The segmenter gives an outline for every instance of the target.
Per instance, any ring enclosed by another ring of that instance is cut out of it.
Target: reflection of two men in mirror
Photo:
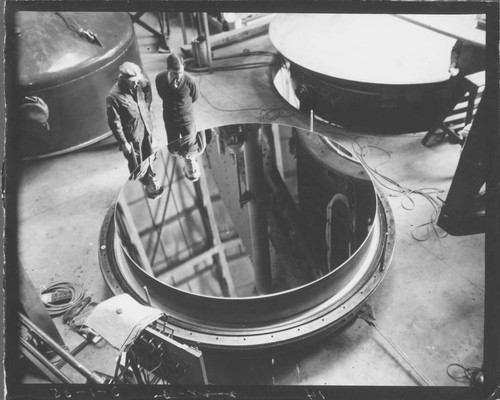
[[[198,89],[193,79],[184,72],[184,59],[179,55],[172,52],[167,59],[167,70],[158,74],[156,78],[156,88],[163,102],[163,118],[167,135],[169,152],[175,156],[183,158],[185,162],[184,171],[186,178],[192,181],[197,181],[200,176],[200,167],[197,161],[197,157],[203,152],[206,146],[206,140],[204,132],[197,132],[193,110],[193,104],[198,98]]]
[[[157,198],[162,194],[163,188],[157,181],[153,166],[153,126],[151,108],[152,98],[152,91],[150,82],[139,66],[131,62],[125,62],[120,66],[117,82],[111,89],[107,98],[107,108],[108,124],[122,151],[127,161],[131,179],[138,180],[143,184],[146,195],[150,198]],[[206,144],[204,132],[196,132],[193,110],[193,103],[197,100],[198,96],[196,85],[192,79],[184,73],[184,64],[181,56],[172,53],[167,60],[167,70],[159,74],[156,78],[156,84],[158,92],[163,101],[163,117],[167,133],[169,152],[175,156],[179,156],[185,160],[184,174],[190,181],[197,181],[200,176],[200,168],[196,158],[204,151]]]

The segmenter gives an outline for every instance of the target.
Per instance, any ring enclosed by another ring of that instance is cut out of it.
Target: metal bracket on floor
[[[369,304],[365,304],[361,309],[359,313],[358,312],[358,317],[368,323],[370,326],[375,327],[375,320],[376,320],[373,309],[372,308]]]

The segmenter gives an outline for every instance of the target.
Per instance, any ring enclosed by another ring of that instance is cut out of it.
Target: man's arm
[[[108,124],[114,136],[118,142],[121,146],[125,146],[127,143],[123,130],[120,117],[118,111],[119,106],[118,105],[115,98],[108,96],[106,100],[107,106],[107,116]]]
[[[144,87],[142,87],[143,92],[145,97],[145,101],[147,105],[149,110],[151,109],[152,100],[153,98],[151,85],[149,81],[150,80],[145,80]]]
[[[196,84],[194,81],[195,80],[190,79],[190,94],[193,104],[198,98],[198,92]]]
[[[163,73],[159,73],[156,77],[155,79],[155,83],[158,95],[164,100],[164,95],[163,90],[164,80],[163,76],[165,75]]]

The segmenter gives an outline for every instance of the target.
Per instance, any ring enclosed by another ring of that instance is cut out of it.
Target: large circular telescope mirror
[[[382,14],[309,14],[278,14],[270,23],[269,38],[279,54],[279,61],[272,70],[273,84],[277,92],[292,106],[308,115],[312,112],[317,119],[353,131],[374,134],[400,134],[427,131],[446,108],[448,73],[450,51],[457,40],[409,22],[398,15]],[[465,15],[456,20],[457,16],[442,16],[447,23],[451,22],[456,26],[467,26],[476,22]]]
[[[198,158],[201,172],[200,180],[192,182],[184,174],[185,159],[170,154],[166,146],[148,160],[164,190],[160,198],[149,198],[141,182],[131,177],[124,185],[113,208],[105,219],[101,234],[100,264],[106,281],[113,293],[128,293],[145,305],[148,301],[166,314],[168,326],[176,339],[207,349],[226,351],[252,351],[273,348],[333,332],[354,319],[386,274],[393,253],[394,223],[389,205],[360,163],[338,151],[341,146],[315,133],[293,127],[274,124],[241,124],[217,127],[200,133],[207,136],[207,149]]]

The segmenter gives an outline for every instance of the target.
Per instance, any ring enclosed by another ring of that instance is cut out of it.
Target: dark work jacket
[[[198,99],[198,91],[195,83],[189,76],[184,73],[179,83],[179,87],[177,88],[170,84],[168,78],[168,70],[158,74],[156,78],[156,87],[159,95],[163,101],[163,116],[166,127],[181,127],[187,126],[194,123],[193,104]]]
[[[483,47],[458,40],[455,44],[452,50],[450,60],[450,64],[455,64],[460,71],[460,74],[464,76],[478,72],[485,69],[485,52]]]
[[[113,134],[121,146],[127,142],[139,143],[143,141],[146,131],[150,139],[153,131],[153,125],[150,110],[152,99],[152,92],[150,82],[145,80],[140,82],[134,93],[131,89],[118,82],[112,87],[107,98],[107,113],[108,123]]]

